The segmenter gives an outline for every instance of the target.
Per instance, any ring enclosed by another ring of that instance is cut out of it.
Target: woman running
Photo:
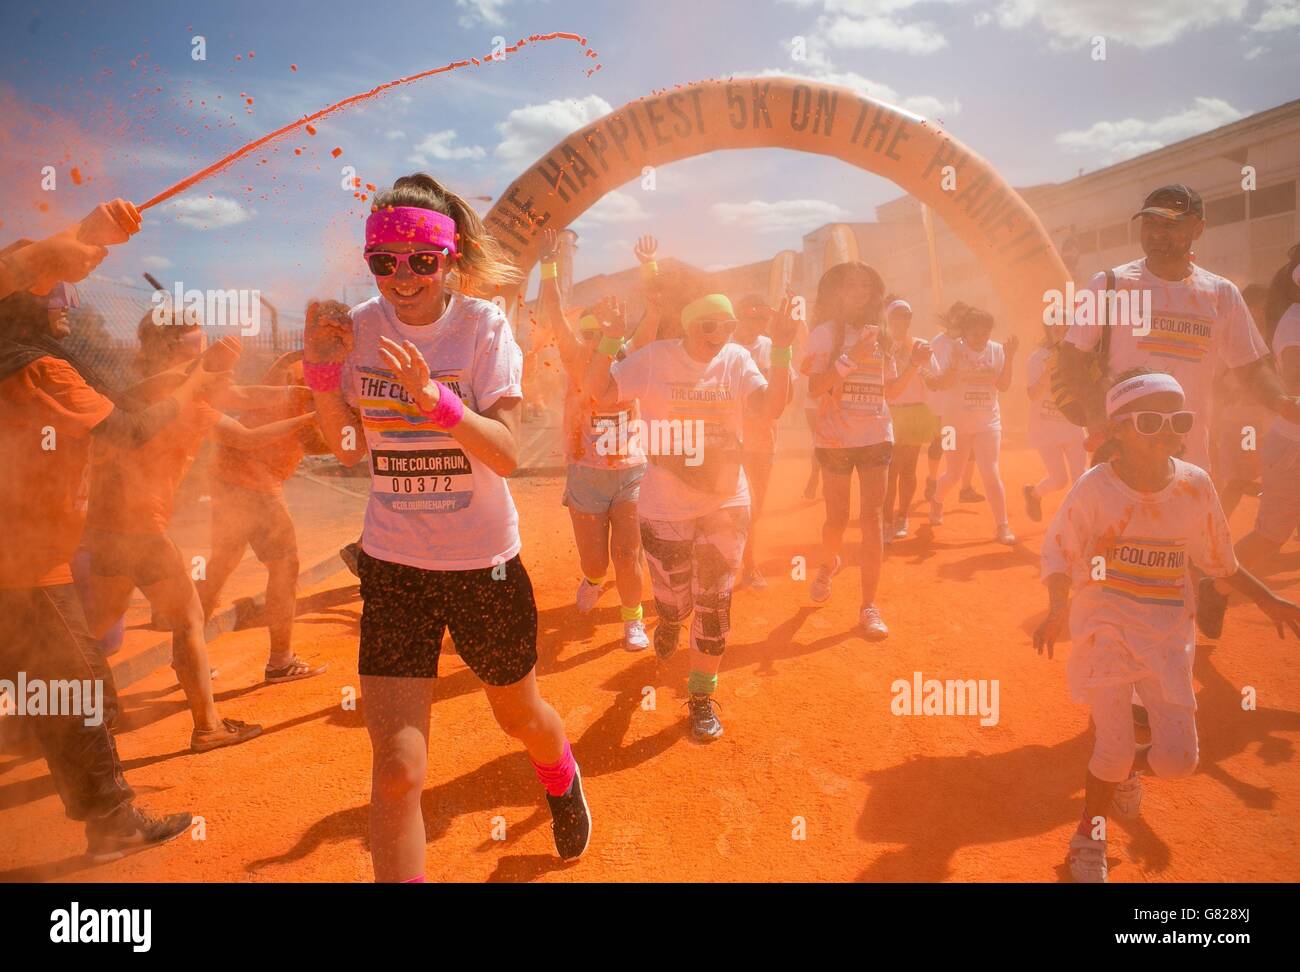
[[[536,676],[537,611],[531,582],[520,558],[519,518],[505,479],[518,464],[522,357],[504,313],[495,304],[469,294],[517,278],[517,272],[466,201],[423,172],[401,178],[376,197],[365,227],[365,258],[380,295],[351,309],[333,301],[308,305],[304,375],[313,391],[324,436],[341,463],[352,466],[369,453],[372,479],[359,556],[362,609],[358,666],[372,751],[370,848],[377,882],[423,882],[427,843],[420,800],[426,773],[433,685],[444,633],[449,627],[459,655],[480,680],[499,727],[524,745],[549,801],[556,850],[564,861],[580,858],[589,843],[591,823],[580,774],[559,716],[539,693]]]
[[[743,426],[743,450],[742,463],[751,493],[751,512],[738,587],[751,587],[758,590],[766,589],[768,584],[756,566],[757,526],[762,514],[775,457],[777,424],[764,416],[747,410]],[[772,338],[766,334],[774,311],[760,295],[749,295],[740,299],[737,309],[738,324],[732,338],[734,342],[748,351],[765,379],[770,383],[772,367]],[[793,397],[793,374],[787,404]]]
[[[723,735],[713,696],[730,622],[730,603],[735,574],[742,561],[749,516],[750,493],[738,454],[746,412],[773,421],[780,417],[789,393],[789,365],[795,326],[785,307],[772,327],[774,373],[769,385],[748,353],[728,340],[738,324],[729,298],[713,292],[686,304],[679,319],[685,337],[654,341],[617,362],[628,328],[622,308],[606,305],[603,337],[589,367],[585,386],[600,408],[637,398],[651,434],[643,444],[650,456],[638,506],[643,546],[649,563],[659,623],[654,632],[655,654],[664,659],[675,653],[680,627],[694,611],[691,633],[691,670],[688,682],[690,724],[694,739],[705,743]]]
[[[927,451],[927,476],[923,496],[927,503],[933,500],[945,452],[943,432],[948,414],[954,411],[951,395],[935,386],[934,377],[927,368],[924,378],[927,388],[931,393],[930,400],[932,408],[939,417],[939,430],[931,442]],[[961,340],[960,319],[968,305],[958,300],[945,313],[938,315],[943,329],[930,342],[933,355],[939,359],[948,353],[947,349]],[[985,497],[974,489],[973,482],[975,464],[972,456],[966,463],[963,470],[959,501],[963,503],[976,503],[984,501]]]
[[[913,379],[920,364],[931,357],[929,345],[921,341],[912,346],[901,375],[895,369],[889,335],[882,333],[880,322],[885,288],[878,271],[858,261],[838,264],[825,272],[819,282],[813,312],[813,329],[801,370],[809,379],[809,389],[819,406],[813,440],[821,467],[827,514],[822,533],[822,563],[809,591],[813,603],[822,603],[830,599],[832,580],[842,567],[841,548],[849,519],[853,471],[858,472],[862,538],[860,623],[868,640],[882,640],[890,634],[875,602],[883,556],[883,506],[893,445],[893,431],[887,401],[895,398]]]
[[[1029,440],[1042,458],[1047,475],[1036,484],[1023,486],[1023,493],[1029,517],[1035,522],[1042,521],[1042,498],[1071,485],[1086,469],[1085,430],[1066,419],[1059,410],[1052,390],[1053,366],[1056,348],[1063,334],[1063,328],[1046,326],[1042,342],[1026,362],[1027,391],[1031,406],[1028,424]]]
[[[956,449],[949,453],[944,474],[937,483],[930,510],[931,525],[941,525],[944,499],[960,477],[969,458],[973,454],[986,490],[996,526],[995,540],[1011,546],[1017,541],[1009,526],[1004,488],[1000,478],[998,463],[1001,440],[1001,424],[998,395],[1010,387],[1013,363],[1019,344],[1018,338],[1010,335],[1004,346],[990,339],[995,320],[988,312],[968,306],[961,310],[958,321],[961,332],[960,340],[946,347],[932,359],[933,387],[950,391],[948,399],[953,405],[943,417],[956,430]]]
[[[894,448],[889,467],[884,503],[884,539],[886,543],[907,538],[908,522],[917,485],[917,465],[922,447],[929,447],[939,433],[939,418],[928,405],[929,394],[924,382],[924,371],[917,371],[889,403],[894,435]],[[925,343],[911,337],[912,307],[903,299],[887,298],[885,317],[891,343],[894,369],[900,374],[907,370],[912,355],[917,346]]]
[[[646,462],[638,431],[638,410],[636,401],[621,402],[608,409],[595,409],[582,383],[602,332],[598,318],[588,311],[580,314],[578,335],[570,330],[558,282],[557,259],[560,244],[555,230],[543,230],[538,315],[554,336],[568,380],[565,398],[565,449],[567,469],[563,503],[569,510],[583,575],[575,596],[579,613],[590,613],[602,593],[611,561],[621,602],[620,614],[624,627],[624,649],[638,652],[650,647],[643,623],[640,533],[637,518],[637,500]],[[642,326],[635,340],[653,339],[652,328]]]
[[[1221,580],[1256,603],[1283,635],[1285,625],[1300,637],[1300,607],[1277,596],[1237,564],[1225,518],[1208,473],[1175,457],[1193,425],[1193,412],[1185,411],[1183,387],[1172,376],[1135,368],[1121,375],[1105,395],[1105,409],[1117,447],[1117,456],[1086,471],[1066,497],[1048,529],[1042,547],[1041,575],[1050,595],[1049,613],[1032,637],[1037,652],[1052,657],[1054,643],[1068,630],[1072,645],[1067,679],[1072,700],[1089,704],[1096,733],[1088,765],[1082,818],[1069,842],[1068,863],[1076,882],[1103,883],[1108,879],[1107,826],[1113,816],[1137,817],[1143,795],[1139,775],[1174,777],[1190,775],[1199,761],[1192,665],[1195,633],[1191,567]],[[1130,707],[1134,689],[1148,710],[1151,743],[1137,747]]]

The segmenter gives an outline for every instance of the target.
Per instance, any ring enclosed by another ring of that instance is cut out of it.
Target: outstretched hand
[[[545,263],[555,262],[559,253],[559,234],[552,228],[545,228],[542,232],[542,241],[539,256],[540,262]]]
[[[1285,638],[1285,628],[1289,627],[1300,638],[1300,605],[1280,597],[1275,596],[1270,600],[1263,601],[1259,605],[1260,609],[1267,615],[1277,628],[1279,638]]]
[[[314,364],[337,364],[343,362],[352,349],[353,341],[353,327],[349,309],[339,301],[313,301],[308,302],[305,315],[306,321],[304,331],[304,361]]]
[[[634,248],[634,253],[639,263],[644,264],[655,260],[658,245],[655,237],[647,234],[640,237],[637,242]]]
[[[1042,655],[1045,649],[1049,659],[1054,658],[1054,646],[1066,627],[1068,620],[1068,612],[1064,610],[1050,611],[1046,617],[1036,629],[1033,635],[1033,644],[1038,655]]]
[[[433,410],[440,398],[439,386],[433,381],[426,361],[419,349],[410,340],[399,343],[385,336],[380,338],[379,355],[417,406],[423,411],[428,412]]]
[[[793,315],[794,301],[792,295],[787,295],[780,303],[770,322],[770,336],[773,347],[787,347],[793,344],[797,331],[798,325]]]

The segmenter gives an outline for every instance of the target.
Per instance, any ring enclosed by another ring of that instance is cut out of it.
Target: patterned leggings
[[[691,634],[692,647],[705,654],[718,656],[723,653],[730,624],[730,608],[734,577],[741,564],[750,519],[748,507],[732,507],[718,510],[692,520],[668,521],[640,518],[643,547],[650,570],[657,612],[662,624],[680,625],[694,612]]]

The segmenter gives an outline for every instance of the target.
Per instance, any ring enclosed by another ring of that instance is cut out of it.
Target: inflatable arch
[[[1032,210],[987,162],[933,122],[845,88],[792,78],[768,77],[708,81],[684,85],[630,103],[563,139],[509,186],[484,219],[488,227],[523,271],[536,262],[542,228],[563,229],[611,190],[647,175],[647,168],[710,152],[754,148],[785,148],[835,157],[888,179],[933,209],[975,254],[1001,298],[1008,325],[1027,334],[1031,322],[1042,321],[1043,291],[1063,288],[1068,276],[1049,236]],[[501,292],[508,306],[518,306],[519,287]]]

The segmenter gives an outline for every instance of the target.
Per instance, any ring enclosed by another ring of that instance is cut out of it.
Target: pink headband
[[[366,250],[381,244],[411,242],[430,244],[439,248],[446,248],[452,256],[458,254],[456,223],[451,217],[427,209],[416,207],[391,207],[373,211],[366,220]]]

